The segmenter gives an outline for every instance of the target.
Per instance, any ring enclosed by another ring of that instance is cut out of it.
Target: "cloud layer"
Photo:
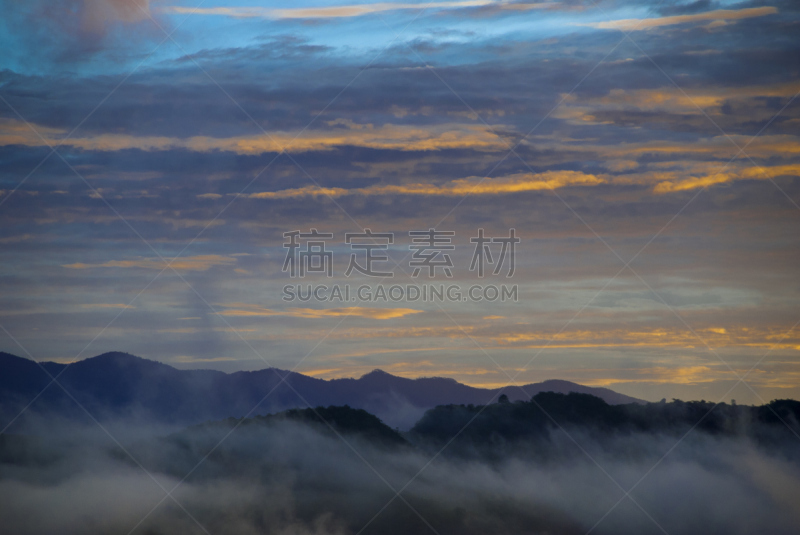
[[[37,359],[69,360],[119,349],[174,363],[226,362],[249,368],[273,365],[351,377],[377,367],[400,370],[408,376],[445,373],[465,382],[488,384],[556,378],[613,386],[640,398],[729,396],[751,401],[800,395],[797,379],[797,234],[800,164],[797,6],[793,2],[608,4],[481,2],[391,3],[296,5],[266,11],[233,2],[207,4],[99,1],[5,2],[0,43],[9,53],[0,59],[0,240],[3,251],[0,300],[4,350],[19,353],[18,341]],[[344,235],[366,229],[395,234],[379,271],[395,270],[384,284],[458,284],[464,292],[473,284],[518,284],[520,299],[516,302],[285,303],[281,298],[285,284],[378,284],[377,278],[344,275],[354,252]],[[334,276],[291,280],[284,268],[284,232],[329,232]],[[413,279],[411,230],[452,230],[453,278]],[[520,239],[513,279],[470,271],[479,228],[492,237],[507,236],[512,227]],[[730,389],[757,362],[745,385]]]

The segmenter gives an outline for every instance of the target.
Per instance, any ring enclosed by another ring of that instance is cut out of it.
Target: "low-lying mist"
[[[298,417],[245,421],[231,420],[166,434],[161,428],[116,426],[118,444],[98,427],[60,429],[56,432],[0,436],[0,514],[4,533],[27,534],[55,533],[228,534],[425,534],[569,534],[604,533],[615,534],[796,533],[800,522],[800,462],[782,449],[768,449],[743,436],[717,436],[696,432],[686,435],[634,432],[605,435],[603,439],[581,427],[554,428],[542,439],[517,441],[514,448],[499,448],[505,455],[451,454],[451,446],[431,461],[442,446],[421,442],[410,434],[393,440],[388,431],[363,433],[356,429],[372,422],[344,411],[333,415],[353,424],[333,428]],[[623,494],[633,486],[629,499]]]

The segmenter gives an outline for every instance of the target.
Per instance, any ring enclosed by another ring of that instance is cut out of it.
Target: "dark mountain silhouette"
[[[214,445],[232,429],[237,428],[239,432],[255,429],[271,429],[288,422],[310,427],[315,431],[335,438],[340,435],[344,437],[359,437],[375,445],[387,447],[410,446],[404,437],[397,431],[389,427],[374,415],[362,409],[355,409],[348,406],[333,406],[319,408],[291,409],[277,413],[249,418],[229,418],[224,420],[204,423],[189,427],[166,438],[165,440],[191,441],[196,440],[198,436],[210,435],[215,438]]]
[[[464,405],[442,405],[428,411],[406,435],[412,443],[429,446],[436,450],[448,443],[450,450],[463,454],[497,457],[519,452],[519,446],[536,455],[564,455],[563,442],[553,442],[553,434],[563,435],[563,431],[575,433],[594,445],[619,441],[620,437],[665,436],[681,437],[690,431],[715,437],[720,440],[736,437],[746,437],[754,443],[772,450],[781,450],[798,459],[797,438],[800,434],[800,400],[776,400],[761,406],[753,406],[697,401],[680,401],[640,404],[610,405],[600,398],[588,394],[540,392],[529,401],[498,403],[486,406]],[[629,440],[629,453],[634,454],[636,449],[652,447],[652,443]],[[618,449],[620,442],[613,442]]]
[[[38,363],[6,353],[0,353],[0,424],[3,428],[29,404],[25,416],[49,414],[78,419],[89,419],[75,399],[100,421],[122,418],[178,425],[190,425],[206,421],[276,412],[292,408],[341,405],[365,409],[393,427],[409,428],[428,409],[443,404],[467,404],[482,405],[496,401],[501,394],[506,394],[510,401],[527,400],[533,395],[544,391],[585,393],[598,396],[610,404],[643,403],[639,400],[602,388],[592,388],[565,381],[549,381],[501,390],[470,387],[448,378],[407,379],[376,370],[357,379],[324,380],[274,368],[229,374],[212,370],[179,370],[162,363],[119,352],[111,352],[66,365],[52,362]],[[52,384],[48,373],[56,377],[67,393],[57,384]]]

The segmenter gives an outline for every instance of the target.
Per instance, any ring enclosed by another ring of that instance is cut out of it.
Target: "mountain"
[[[293,423],[307,427],[316,432],[334,438],[339,436],[358,437],[373,444],[388,447],[408,446],[409,444],[399,432],[389,427],[377,417],[362,409],[355,409],[348,406],[335,406],[323,407],[291,409],[279,413],[247,418],[230,418],[223,420],[204,423],[189,427],[168,437],[167,440],[179,440],[192,441],[198,436],[209,435],[209,431],[217,431],[211,434],[214,440],[210,445],[211,447],[228,434],[231,429],[238,428],[244,431],[250,429],[268,429],[277,427],[287,423]]]
[[[407,379],[376,370],[356,379],[323,380],[275,368],[246,372],[227,373],[211,370],[179,370],[168,365],[119,352],[110,352],[67,365],[51,362],[38,363],[6,353],[0,353],[0,425],[4,428],[29,404],[25,417],[47,414],[70,418],[85,419],[89,418],[75,401],[79,402],[99,421],[122,418],[182,426],[212,420],[272,413],[292,408],[343,405],[366,410],[393,427],[410,428],[429,408],[449,404],[480,405],[494,402],[504,392],[511,401],[526,400],[540,392],[577,393],[592,394],[612,405],[644,402],[606,389],[588,387],[565,381],[554,380],[501,390],[477,388],[462,384],[450,378],[429,378]],[[49,374],[57,378],[59,384],[52,383]]]
[[[576,434],[587,445],[604,447],[608,451],[623,451],[632,457],[649,451],[660,437],[671,437],[674,445],[691,431],[696,435],[705,435],[721,442],[746,437],[749,443],[796,460],[800,460],[796,439],[800,430],[800,401],[784,399],[760,406],[752,406],[701,401],[680,401],[640,404],[610,405],[598,397],[574,392],[567,394],[540,392],[527,402],[500,403],[484,406],[442,405],[428,411],[405,436],[411,443],[437,451],[448,444],[449,454],[495,458],[523,455],[553,458],[566,454],[563,440],[566,433]],[[574,456],[583,454],[578,448],[568,448]]]

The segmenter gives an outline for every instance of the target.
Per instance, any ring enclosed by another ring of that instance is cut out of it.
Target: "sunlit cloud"
[[[713,366],[704,365],[682,366],[657,366],[627,369],[616,369],[614,374],[609,374],[607,370],[594,370],[595,374],[588,374],[577,379],[582,384],[598,387],[617,387],[623,385],[637,384],[656,385],[682,385],[686,386],[707,385],[717,382],[738,380],[735,374],[742,376],[747,376],[747,382],[753,386],[783,389],[790,389],[795,387],[800,379],[800,373],[794,370],[780,370],[751,369],[747,367],[742,367],[730,369],[721,363]]]
[[[323,195],[333,197],[349,195],[361,195],[365,196],[382,195],[460,196],[473,195],[494,195],[554,189],[572,186],[594,186],[606,182],[597,176],[576,171],[547,171],[543,173],[523,173],[494,178],[471,177],[452,181],[440,186],[422,183],[399,185],[383,185],[352,189],[338,188],[325,188],[308,186],[272,192],[262,192],[250,194],[249,198],[260,199],[281,199]]]
[[[552,348],[648,347],[655,348],[677,348],[712,347],[759,347],[764,348],[796,350],[799,342],[796,336],[787,336],[785,329],[762,329],[739,327],[734,328],[714,327],[692,331],[684,329],[670,329],[662,328],[631,330],[608,329],[599,325],[592,329],[568,331],[557,333],[542,331],[493,332],[487,329],[474,329],[470,335],[477,338],[489,338],[499,345],[510,345],[523,346],[529,349]]]
[[[98,264],[76,263],[63,265],[63,267],[74,269],[119,268],[124,268],[161,269],[169,268],[181,271],[205,271],[215,266],[229,266],[236,263],[236,259],[230,257],[218,255],[201,255],[189,257],[179,257],[175,260],[168,258],[163,259],[153,258],[141,258],[134,260],[113,260]]]
[[[380,308],[358,307],[345,307],[343,308],[320,309],[300,308],[296,308],[290,309],[290,314],[295,317],[310,318],[353,316],[370,319],[375,319],[382,320],[400,318],[409,315],[422,313],[424,311],[407,308]]]
[[[580,97],[574,94],[562,95],[563,103],[553,112],[552,116],[568,120],[574,124],[603,124],[612,122],[613,116],[605,118],[612,114],[623,110],[656,111],[678,114],[702,115],[705,113],[713,115],[724,114],[723,106],[732,102],[776,97],[789,99],[795,95],[800,87],[794,82],[769,85],[762,85],[689,88],[664,87],[655,89],[612,89],[606,95],[589,97]],[[767,110],[771,117],[775,111]]]
[[[658,383],[691,384],[706,383],[717,381],[720,378],[707,366],[689,366],[687,367],[655,367],[639,371],[640,379],[647,382]]]
[[[646,155],[673,156],[688,158],[695,158],[703,156],[714,158],[731,158],[738,153],[738,147],[746,147],[747,154],[754,158],[785,157],[793,157],[800,153],[800,137],[786,135],[764,136],[757,137],[733,134],[725,136],[717,136],[699,139],[693,142],[685,142],[651,141],[640,143],[631,143],[620,146],[587,145],[583,147],[575,147],[574,151],[594,152],[605,155],[612,159],[641,157]]]
[[[67,131],[33,125],[35,132],[19,121],[7,120],[0,123],[0,145],[51,146],[59,144],[88,151],[110,152],[131,149],[146,151],[164,151],[184,149],[196,152],[226,151],[241,154],[253,155],[284,150],[291,152],[326,151],[345,146],[357,146],[375,149],[407,151],[429,151],[449,149],[469,149],[481,151],[492,151],[508,148],[506,142],[488,126],[453,123],[437,124],[428,126],[360,124],[342,120],[330,122],[331,130],[310,130],[294,132],[275,131],[253,136],[222,138],[199,136],[184,138],[157,136],[138,136],[122,134],[101,134],[90,137],[66,137]]]
[[[644,30],[660,27],[680,24],[713,21],[724,21],[739,20],[770,15],[778,13],[777,8],[766,6],[754,8],[746,8],[735,10],[717,10],[694,14],[681,15],[642,19],[625,19],[579,24],[599,29],[613,29],[625,31]]]
[[[632,348],[690,349],[708,344],[714,347],[751,347],[796,350],[800,347],[800,340],[795,336],[785,337],[785,330],[775,330],[713,327],[707,330],[700,329],[694,333],[685,329],[654,328],[634,330],[612,329],[601,323],[583,330],[570,330],[559,333],[522,326],[511,325],[506,321],[494,321],[489,324],[482,321],[475,323],[463,323],[459,326],[441,325],[427,327],[415,325],[376,329],[356,327],[341,328],[330,334],[331,339],[373,340],[378,339],[412,340],[437,339],[460,340],[467,336],[480,342],[482,347],[550,350],[567,349]],[[249,313],[244,309],[236,315],[287,315],[275,311],[267,310]],[[281,336],[290,337],[294,336],[287,332]]]
[[[228,308],[219,315],[239,317],[258,317],[281,316],[300,318],[316,319],[328,317],[337,317],[350,316],[371,319],[383,320],[401,318],[408,315],[417,314],[424,311],[407,308],[386,308],[350,307],[317,309],[309,308],[291,308],[287,310],[274,310],[255,305],[243,303],[232,303],[223,305]]]
[[[613,375],[609,375],[607,370],[587,370],[585,376],[579,379],[582,385],[598,387],[612,387],[629,383],[639,384],[643,383],[653,385],[659,384],[688,385],[706,384],[731,378],[732,374],[726,369],[701,365],[692,366],[656,366],[627,369],[617,369]]]
[[[699,177],[691,177],[680,180],[660,182],[654,188],[655,193],[667,193],[690,190],[728,183],[737,180],[771,179],[782,176],[795,177],[800,176],[800,164],[795,165],[773,166],[764,167],[755,165],[733,172],[721,172]]]
[[[459,9],[490,6],[495,6],[501,10],[512,10],[521,11],[547,8],[557,4],[552,2],[532,3],[519,3],[501,2],[490,0],[457,0],[451,2],[409,3],[384,2],[320,7],[286,8],[244,7],[221,7],[195,8],[179,6],[168,6],[161,8],[161,12],[169,14],[185,14],[222,16],[234,18],[295,19],[321,19],[358,17],[383,12],[407,10],[440,10]]]

